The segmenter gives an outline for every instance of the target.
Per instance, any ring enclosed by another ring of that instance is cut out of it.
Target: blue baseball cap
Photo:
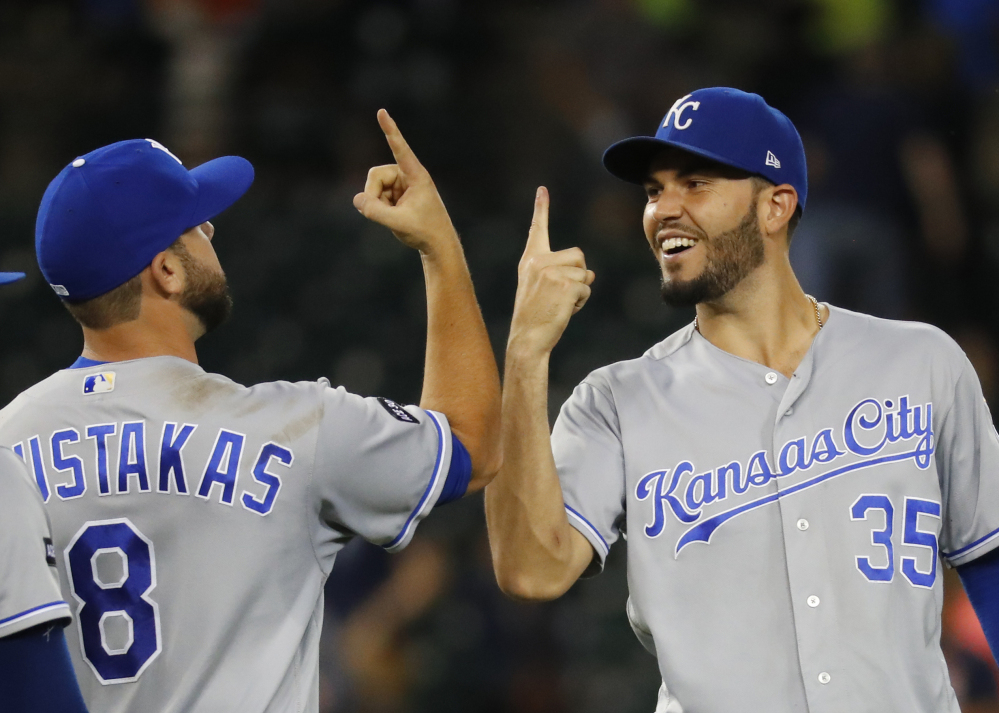
[[[252,165],[241,157],[227,156],[211,160],[189,171],[165,146],[149,138],[118,142],[81,156],[65,167],[49,185],[42,199],[36,222],[35,245],[40,271],[57,295],[68,301],[84,301],[105,293],[138,275],[152,260],[188,230],[207,221],[229,207],[247,191],[255,177]]]
[[[677,100],[663,119],[654,137],[644,136],[625,139],[610,146],[603,155],[603,165],[614,175],[626,181],[641,184],[648,178],[648,170],[653,159],[664,147],[674,147],[765,178],[775,184],[790,184],[798,193],[798,205],[804,208],[807,196],[807,173],[804,149],[800,136],[792,123],[784,114],[768,105],[761,96],[732,88],[715,87],[697,90]]]
[[[11,283],[21,279],[25,277],[25,273],[15,272],[0,272],[0,285]]]

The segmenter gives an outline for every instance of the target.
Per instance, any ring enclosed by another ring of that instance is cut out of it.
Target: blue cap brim
[[[199,225],[219,214],[236,202],[250,187],[254,179],[254,170],[250,162],[243,158],[235,156],[224,156],[207,162],[193,169],[189,173],[198,183],[198,202],[190,220],[189,228]]]
[[[24,278],[26,273],[16,272],[0,272],[0,285],[14,282]]]
[[[628,182],[641,185],[647,180],[651,163],[657,154],[668,148],[675,148],[755,175],[756,172],[712,152],[699,149],[682,143],[651,137],[633,137],[618,142],[610,146],[603,154],[602,163],[607,170],[617,177]]]

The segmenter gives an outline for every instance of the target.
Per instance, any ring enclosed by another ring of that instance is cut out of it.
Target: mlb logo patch
[[[115,382],[115,372],[102,372],[86,376],[83,385],[83,395],[111,392],[114,388]]]

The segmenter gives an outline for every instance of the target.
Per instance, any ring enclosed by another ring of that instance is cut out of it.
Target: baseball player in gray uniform
[[[547,359],[573,312],[585,303],[593,277],[578,249],[550,251],[547,232],[548,194],[541,188],[523,261],[506,359],[503,414],[504,466],[485,494],[496,576],[504,591],[529,600],[558,598],[581,576],[597,572],[617,538],[628,536],[629,619],[642,642],[657,655],[663,682],[657,711],[677,713],[744,711],[833,713],[901,711],[931,713],[959,711],[939,642],[943,565],[957,566],[994,648],[999,640],[999,441],[973,367],[952,339],[928,325],[883,320],[818,303],[801,291],[788,260],[788,242],[806,201],[805,156],[792,122],[755,95],[728,88],[708,88],[683,96],[669,110],[655,136],[629,139],[608,148],[603,161],[612,174],[645,187],[644,232],[662,273],[662,297],[672,305],[696,305],[696,320],[639,356],[589,374],[564,405],[549,439],[546,409]]]
[[[76,619],[68,634],[84,697],[93,710],[179,712],[318,711],[318,645],[323,615],[323,587],[339,550],[356,535],[396,552],[408,544],[418,523],[435,507],[484,486],[496,469],[499,452],[499,379],[456,234],[432,181],[384,110],[378,117],[398,164],[374,168],[354,204],[364,215],[390,227],[404,243],[421,251],[427,284],[428,322],[427,360],[421,406],[404,406],[387,399],[363,398],[321,381],[305,383],[275,382],[246,387],[198,366],[194,341],[224,318],[230,304],[223,273],[213,249],[210,218],[238,199],[253,181],[250,164],[237,156],[216,159],[189,171],[161,145],[149,140],[122,141],[73,160],[48,187],[39,212],[35,245],[42,273],[84,328],[84,357],[26,391],[0,413],[0,441],[25,459],[52,519],[56,560]]]
[[[33,711],[37,713],[77,713],[85,709],[70,660],[63,629],[70,621],[70,610],[60,591],[50,526],[39,495],[22,462],[8,449],[0,447],[0,702],[4,711]],[[0,284],[8,284],[24,277],[23,273],[1,272]]]

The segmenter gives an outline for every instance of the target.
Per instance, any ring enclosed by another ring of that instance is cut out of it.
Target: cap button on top
[[[768,372],[764,377],[767,384],[773,385],[778,379],[778,375],[774,372]]]
[[[79,167],[83,166],[86,162],[87,161],[83,158],[77,158],[72,162],[72,166],[75,167]]]

